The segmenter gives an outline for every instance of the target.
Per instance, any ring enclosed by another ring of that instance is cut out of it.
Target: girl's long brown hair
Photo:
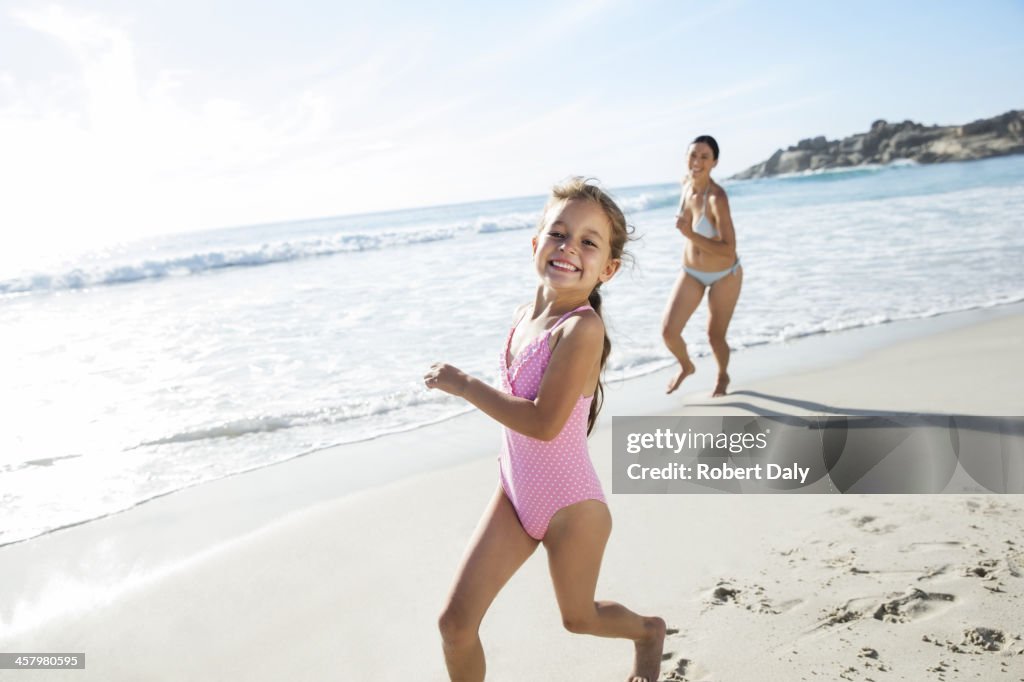
[[[611,259],[629,259],[630,254],[625,251],[625,245],[632,237],[635,228],[627,224],[624,214],[609,194],[596,185],[594,180],[577,175],[553,186],[550,197],[542,213],[540,227],[543,228],[548,210],[557,203],[575,199],[579,199],[595,201],[606,215],[611,226]],[[589,412],[587,435],[591,433],[603,403],[604,391],[600,375]],[[598,315],[602,316],[602,299],[599,282],[589,295],[588,302]],[[611,349],[611,342],[605,329],[600,368],[602,374]]]

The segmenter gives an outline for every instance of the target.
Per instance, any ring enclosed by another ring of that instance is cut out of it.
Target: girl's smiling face
[[[533,239],[535,266],[542,281],[556,289],[578,290],[586,296],[600,283],[608,281],[620,267],[620,261],[611,257],[611,224],[600,205],[595,201],[583,199],[571,199],[550,207],[545,216],[543,227]]]

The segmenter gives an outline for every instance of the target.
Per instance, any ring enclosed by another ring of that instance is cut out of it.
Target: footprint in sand
[[[681,633],[681,629],[677,628],[668,627],[665,632],[666,636],[665,649],[662,655],[662,664],[671,661],[676,655],[676,651],[669,651],[668,648],[671,644],[671,640]],[[660,676],[659,674],[659,679],[664,679]],[[682,659],[682,661],[686,661],[686,659]]]
[[[997,500],[966,500],[965,505],[969,513],[979,513],[984,515],[997,516],[1002,515],[1007,511],[1015,512],[1015,507],[1005,502]]]
[[[980,649],[984,651],[1001,651],[1006,642],[1007,638],[1003,631],[984,627],[976,627],[964,631],[964,637],[961,643],[961,647],[971,647],[975,649]]]
[[[976,565],[964,567],[963,576],[974,578],[980,578],[983,582],[983,587],[989,591],[999,593],[1004,592],[1004,584],[1001,579],[1004,573],[1000,560],[996,559],[985,559],[978,561]],[[1009,561],[1007,561],[1007,572],[1011,575],[1016,577],[1013,567],[1009,567]]]
[[[878,651],[870,647],[865,646],[861,648],[858,654],[858,658],[863,660],[863,666],[868,669],[876,669],[880,672],[888,672],[892,670],[892,667],[883,662]]]
[[[732,604],[738,605],[751,612],[775,615],[780,614],[793,608],[803,601],[798,599],[787,601],[777,605],[766,596],[765,588],[756,584],[740,587],[727,580],[720,580],[705,601],[709,608],[717,606]]]
[[[873,534],[887,534],[896,530],[898,526],[894,524],[881,525],[878,521],[877,517],[869,515],[864,515],[851,520],[853,526],[865,532]]]
[[[964,568],[964,575],[968,577],[976,577],[988,580],[997,580],[997,569],[999,565],[999,560],[995,559],[986,559],[979,561],[975,566],[969,566]]]
[[[916,588],[911,588],[906,594],[882,603],[873,613],[873,618],[884,622],[899,623],[907,623],[946,610],[956,598],[951,594],[927,592]]]
[[[690,682],[690,679],[686,674],[691,662],[689,659],[681,659],[673,670],[664,678],[664,682]]]
[[[703,666],[695,663],[689,659],[680,659],[672,670],[665,677],[661,678],[663,682],[698,682],[713,679],[709,670]]]
[[[691,659],[681,658],[675,662],[674,666],[667,674],[667,676],[660,678],[665,682],[696,682],[701,679],[705,679],[708,672],[707,670],[702,670],[700,666],[695,665]],[[667,628],[666,633],[667,638],[666,647],[669,643],[669,640],[680,634],[680,629],[676,628]],[[663,661],[671,661],[675,655],[674,651],[663,655]]]
[[[824,618],[815,626],[815,630],[847,623],[866,617],[870,614],[874,619],[894,623],[905,623],[946,610],[955,599],[953,595],[941,593],[932,593],[911,587],[907,593],[899,597],[888,599],[879,604],[877,597],[864,597],[852,599],[826,613]]]
[[[728,582],[720,581],[712,593],[710,602],[714,605],[719,605],[731,602],[737,602],[741,589],[731,586]]]
[[[862,618],[873,606],[877,604],[877,598],[873,597],[865,597],[850,600],[826,613],[824,619],[816,625],[814,629],[829,627],[846,623]]]
[[[1011,647],[1012,642],[1020,642],[1022,638],[1019,634],[1009,634],[1001,630],[981,626],[963,630],[962,640],[957,643],[947,640],[943,640],[927,635],[923,635],[922,640],[944,648],[954,653],[963,654],[977,654],[987,652],[1003,652],[1013,654]],[[1024,647],[1022,647],[1016,654],[1024,653]]]

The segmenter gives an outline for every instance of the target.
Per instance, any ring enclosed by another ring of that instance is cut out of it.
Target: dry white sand
[[[462,551],[496,483],[496,428],[475,413],[427,429],[323,453],[323,457],[237,477],[232,485],[249,489],[246,505],[273,504],[270,479],[300,485],[306,475],[334,476],[325,461],[355,454],[364,462],[386,461],[394,454],[426,457],[441,448],[473,450],[469,461],[307,507],[196,552],[190,540],[221,511],[184,492],[135,510],[0,550],[0,652],[85,652],[86,670],[55,673],[0,671],[2,680],[446,680],[435,621]],[[662,680],[1024,680],[1024,499],[1018,495],[611,495],[614,523],[597,597],[615,599],[642,613],[662,615],[672,629],[666,643]],[[607,415],[779,412],[791,414],[905,411],[999,415],[1024,415],[1024,316],[1015,314],[899,343],[860,356],[841,334],[763,353],[735,354],[733,395],[716,401],[705,398],[714,369],[705,361],[683,396],[660,396],[667,372],[612,386]],[[572,635],[562,629],[541,548],[499,596],[482,627],[491,681],[622,680],[629,671],[632,643]],[[602,477],[610,472],[610,419],[591,439],[592,454]],[[768,362],[787,375],[745,382]],[[808,354],[815,343],[833,350]]]

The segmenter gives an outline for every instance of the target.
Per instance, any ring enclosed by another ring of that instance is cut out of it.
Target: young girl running
[[[542,542],[547,550],[550,572],[564,625],[570,632],[631,639],[635,644],[635,663],[629,682],[655,682],[659,674],[665,627],[661,618],[639,616],[616,602],[593,600],[601,561],[611,529],[611,518],[587,449],[586,439],[594,424],[603,393],[599,377],[611,347],[601,316],[600,287],[618,271],[629,232],[623,213],[605,192],[579,177],[554,187],[533,240],[533,264],[539,279],[533,302],[519,308],[501,355],[501,391],[447,364],[434,364],[425,376],[425,385],[463,398],[505,426],[503,447],[499,460],[499,484],[471,540],[439,621],[446,663],[451,681],[478,682],[485,677],[485,658],[478,632],[482,618],[500,589]]]

